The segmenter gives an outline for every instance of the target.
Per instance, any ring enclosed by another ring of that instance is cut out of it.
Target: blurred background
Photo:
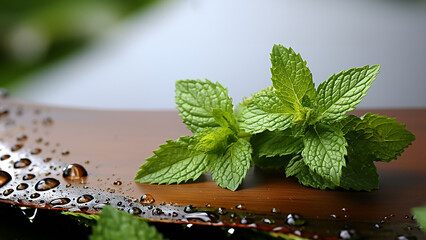
[[[301,53],[312,72],[316,86],[333,74],[349,68],[377,64],[382,64],[381,72],[360,107],[367,108],[411,108],[426,107],[426,1],[370,0],[350,0],[346,1],[330,0],[317,1],[313,0],[176,0],[172,1],[138,0],[65,0],[61,1],[45,0],[30,2],[22,0],[0,0],[0,87],[6,88],[14,99],[52,105],[109,109],[174,109],[174,81],[181,79],[208,79],[218,81],[229,89],[229,93],[235,103],[261,89],[271,85],[269,54],[274,44],[281,44]]]

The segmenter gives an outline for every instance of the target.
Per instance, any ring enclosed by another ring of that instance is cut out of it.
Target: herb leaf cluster
[[[218,185],[234,191],[238,188],[252,164],[262,167],[282,169],[287,177],[294,176],[303,185],[321,189],[339,188],[368,191],[378,188],[379,180],[374,161],[390,162],[398,157],[416,137],[394,118],[368,113],[361,117],[349,114],[364,97],[379,72],[380,66],[376,65],[350,69],[335,74],[315,88],[311,73],[305,61],[293,49],[274,44],[271,55],[272,86],[262,90],[239,103],[235,111],[227,90],[221,84],[205,80],[182,80],[176,82],[176,104],[183,121],[192,132],[193,136],[184,136],[175,141],[169,140],[157,150],[141,167],[135,178],[137,182],[167,184],[184,182],[197,179],[201,174],[209,172]]]

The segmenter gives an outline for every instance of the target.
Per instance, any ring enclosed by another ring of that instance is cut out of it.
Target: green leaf
[[[377,159],[374,160],[389,162],[395,159],[403,153],[405,148],[407,148],[416,137],[409,131],[405,129],[405,125],[396,122],[395,118],[387,118],[389,117],[375,114],[367,113],[361,119],[356,126],[351,136],[352,138],[356,137],[356,143],[361,151],[365,152]]]
[[[286,171],[286,177],[294,176],[297,177],[300,183],[306,186],[322,189],[334,189],[337,187],[343,188],[347,190],[352,189],[358,191],[370,191],[379,187],[379,180],[376,168],[372,160],[367,157],[360,155],[349,155],[346,167],[342,167],[342,176],[340,180],[340,186],[337,185],[321,176],[310,169],[301,158],[294,157],[287,166]]]
[[[269,157],[261,156],[263,157],[254,156],[253,159],[255,166],[267,168],[284,169],[286,168],[290,161],[294,156],[295,155],[286,155],[284,156],[279,156]]]
[[[250,144],[247,140],[240,138],[237,142],[231,144],[223,155],[214,161],[211,173],[212,173],[212,177],[219,186],[223,188],[227,188],[233,191],[235,191],[241,183],[245,177],[247,172],[250,167],[252,148]]]
[[[304,161],[309,168],[317,173],[321,176],[337,185],[340,185],[340,178],[342,174],[342,167],[346,166],[345,157],[347,153],[346,147],[347,143],[343,135],[343,133],[340,129],[324,124],[318,124],[309,128],[303,139],[305,147],[302,153]]]
[[[283,103],[277,95],[275,91],[270,89],[265,89],[256,94],[245,103],[239,108],[238,117],[239,125],[242,130],[250,133],[254,134],[262,132],[266,130],[272,131],[279,130],[284,130],[288,128],[291,124],[292,114],[286,113],[285,107],[285,103]]]
[[[293,156],[289,156],[291,157],[286,167],[285,171],[286,177],[294,176],[298,174],[306,165],[303,161],[301,156],[300,155],[297,155]]]
[[[275,132],[266,131],[262,133],[253,136],[251,140],[252,144],[255,147],[257,156],[265,156],[267,157],[280,156],[300,153],[303,149],[304,145],[303,144],[303,137],[294,137],[292,133],[291,129],[288,129],[284,131],[273,131]]]
[[[347,115],[334,124],[337,128],[341,129],[344,135],[345,135],[350,132],[355,130],[358,125],[361,121],[362,120],[358,117],[354,115],[348,114],[350,115]]]
[[[116,209],[110,206],[105,206],[102,210],[99,221],[98,221],[97,225],[92,228],[92,235],[89,240],[115,240],[119,239],[134,240],[160,240],[164,239],[162,235],[152,226],[149,226],[147,222],[143,220],[137,218],[125,212]]]
[[[423,229],[422,229],[426,234],[426,204],[425,206],[412,208],[411,210],[412,214],[416,217],[416,220]]]
[[[238,125],[237,123],[233,112],[224,112],[224,111],[220,109],[214,108],[212,112],[213,117],[220,126],[222,127],[231,129],[235,134],[238,134],[239,128],[238,130]]]
[[[274,45],[271,55],[272,69],[271,67],[272,78],[272,82],[275,89],[277,89],[279,96],[284,103],[285,112],[294,113],[303,106],[302,101],[305,96],[309,97],[310,100],[314,100],[316,94],[314,84],[312,80],[312,74],[299,54],[297,54],[290,48],[288,49],[281,45]]]
[[[220,153],[224,152],[227,146],[233,142],[235,142],[237,139],[234,132],[229,128],[218,128],[214,129],[210,128],[207,128],[208,131],[202,130],[202,136],[194,136],[200,139],[196,145],[195,149],[201,152],[216,152]]]
[[[214,154],[209,154],[195,150],[192,146],[194,146],[193,139],[192,137],[181,137],[178,141],[167,140],[165,145],[160,145],[160,149],[154,151],[154,155],[146,160],[147,162],[141,166],[134,180],[141,183],[155,183],[164,184],[178,183],[192,179],[197,179],[200,175],[209,171],[211,159],[214,157]]]
[[[182,80],[176,82],[176,95],[175,99],[177,107],[184,122],[190,130],[194,133],[205,127],[218,127],[219,123],[215,119],[213,115],[213,109],[219,109],[226,113],[233,113],[232,99],[228,97],[228,90],[218,83],[214,83],[208,80],[204,81],[198,80]]]
[[[335,189],[335,184],[334,184],[330,181],[324,178],[310,169],[305,163],[304,161],[299,158],[293,158],[288,165],[286,171],[286,176],[289,177],[291,176],[295,176],[302,185],[323,190],[327,189],[327,188],[331,189]]]
[[[349,142],[347,162],[346,167],[343,168],[342,178],[340,182],[340,187],[348,190],[351,189],[358,191],[369,191],[379,188],[379,177],[376,168],[372,159],[360,149],[355,149],[351,147],[351,142]]]
[[[343,118],[347,112],[355,109],[357,105],[367,93],[368,90],[379,72],[380,66],[376,65],[369,67],[368,65],[361,68],[353,68],[349,70],[340,72],[340,73],[333,75],[326,81],[322,82],[318,87],[317,92],[318,110],[323,115],[321,119],[325,122],[332,122],[337,121]]]

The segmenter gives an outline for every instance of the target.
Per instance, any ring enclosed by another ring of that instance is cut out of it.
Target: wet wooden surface
[[[107,191],[114,189],[115,193],[138,199],[144,194],[150,193],[158,204],[162,202],[183,205],[191,204],[202,208],[208,204],[212,207],[223,207],[231,209],[240,204],[244,204],[248,212],[269,214],[274,207],[284,213],[299,213],[307,218],[330,219],[330,215],[335,214],[340,218],[363,222],[378,222],[386,216],[393,214],[393,222],[406,222],[405,215],[410,215],[410,208],[426,204],[426,109],[372,110],[372,112],[396,117],[398,122],[407,124],[407,128],[416,135],[416,140],[397,160],[390,163],[377,163],[380,180],[380,189],[370,192],[357,192],[341,190],[323,191],[305,187],[299,184],[295,178],[285,178],[284,173],[273,170],[252,167],[238,190],[234,192],[218,187],[208,174],[204,175],[196,181],[178,185],[155,185],[135,183],[133,179],[140,165],[144,163],[144,159],[152,155],[152,151],[168,139],[176,139],[180,136],[190,134],[183,124],[176,111],[101,111],[39,106],[26,103],[6,102],[4,103],[19,110],[20,106],[25,106],[25,111],[16,125],[10,128],[2,138],[13,137],[23,132],[30,138],[24,148],[31,149],[38,145],[36,139],[42,137],[46,143],[40,156],[58,158],[67,163],[79,163],[86,167],[89,174],[85,185],[91,188]],[[43,123],[44,118],[51,118],[54,122],[47,127]],[[124,183],[119,186],[112,184],[118,180]],[[354,113],[360,115],[367,111],[359,110]],[[70,151],[68,155],[61,154],[64,149]]]

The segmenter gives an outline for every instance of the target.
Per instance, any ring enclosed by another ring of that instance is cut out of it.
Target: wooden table
[[[106,111],[75,109],[45,106],[2,100],[4,113],[1,113],[1,141],[4,149],[21,142],[16,138],[24,133],[27,137],[19,151],[7,153],[25,155],[33,159],[33,163],[40,161],[33,171],[48,171],[42,160],[48,158],[54,159],[49,164],[57,164],[59,169],[51,171],[52,176],[60,174],[60,168],[66,163],[79,163],[87,169],[88,177],[82,182],[70,182],[57,175],[61,187],[71,183],[73,188],[60,190],[77,192],[83,189],[103,192],[112,196],[123,196],[129,199],[139,199],[143,195],[149,193],[155,198],[154,205],[162,203],[184,206],[190,204],[204,211],[215,211],[220,207],[239,212],[235,207],[242,203],[246,209],[240,212],[250,215],[253,219],[269,217],[284,220],[288,213],[298,213],[308,220],[306,225],[299,228],[292,226],[283,226],[291,231],[300,230],[305,237],[337,238],[337,230],[346,227],[354,227],[362,236],[385,239],[390,236],[394,238],[398,234],[413,235],[420,239],[425,236],[421,231],[415,229],[415,222],[411,219],[410,208],[426,204],[426,109],[413,109],[371,110],[371,112],[396,117],[398,122],[407,124],[407,128],[415,134],[417,139],[395,162],[376,164],[380,177],[380,189],[370,192],[358,192],[339,190],[320,191],[300,185],[295,178],[285,178],[284,173],[273,170],[252,167],[239,189],[234,192],[218,187],[208,174],[193,182],[177,185],[155,185],[135,183],[133,179],[138,169],[157,147],[168,139],[176,139],[180,136],[190,134],[182,123],[176,111]],[[50,207],[39,202],[22,200],[20,204],[42,207]],[[228,221],[212,224],[240,226]],[[6,202],[17,201],[0,195],[0,200]],[[42,149],[40,154],[29,154],[36,148]],[[367,111],[358,109],[355,114],[360,115]],[[271,209],[276,209],[279,213],[271,213]],[[329,226],[329,230],[324,230],[324,225]],[[119,180],[121,185],[113,184]],[[8,187],[2,186],[1,192]],[[44,177],[36,173],[38,178]]]

